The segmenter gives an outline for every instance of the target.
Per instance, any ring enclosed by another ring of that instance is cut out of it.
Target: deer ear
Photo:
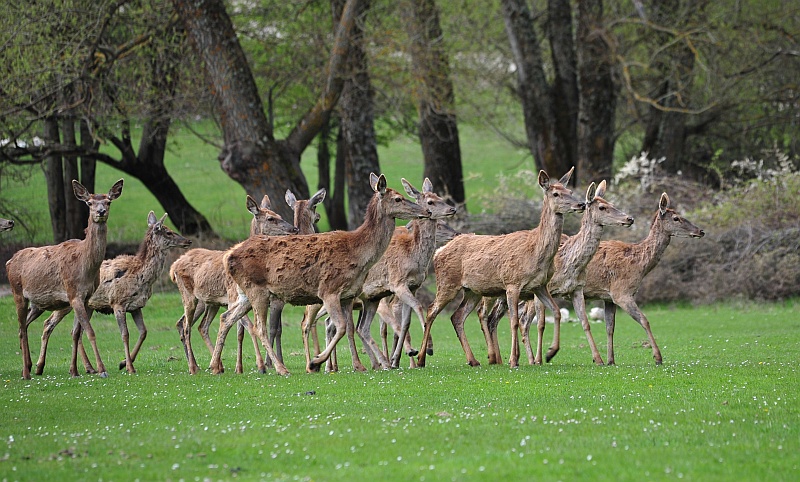
[[[166,213],[157,221],[162,225],[163,225],[167,217],[167,213]]]
[[[549,186],[550,182],[550,178],[548,174],[543,170],[540,170],[538,177],[538,183],[540,187],[544,190],[546,190]]]
[[[433,192],[433,187],[431,182],[429,178],[425,177],[422,188],[423,189],[423,193],[429,193]]]
[[[293,209],[297,200],[295,196],[291,190],[287,188],[285,195],[285,201],[287,205]]]
[[[263,209],[271,209],[271,202],[269,196],[265,194],[262,199],[260,207]]]
[[[661,196],[659,203],[659,211],[662,216],[665,214],[670,205],[670,200],[666,192],[664,192]]]
[[[415,199],[420,199],[421,193],[404,178],[401,178],[401,182],[403,186],[406,193],[411,197]]]
[[[599,184],[595,193],[595,197],[604,197],[606,188],[606,184],[607,185],[605,180],[603,180]]]
[[[592,182],[587,189],[585,200],[585,201],[587,205],[591,203],[594,199],[596,195],[596,186],[594,182]]]
[[[373,191],[377,192],[382,195],[385,193],[387,185],[386,179],[384,175],[382,174],[378,176],[371,172],[370,177],[370,184],[373,190]]]
[[[572,174],[574,170],[574,165],[558,182],[565,186],[568,184]]]
[[[121,179],[116,182],[108,192],[108,196],[111,201],[116,200],[121,195],[123,187],[123,179]]]
[[[315,207],[319,203],[323,202],[326,196],[326,190],[327,189],[323,188],[318,191],[310,198],[309,203],[309,204],[311,208]]]
[[[85,202],[88,201],[91,195],[85,187],[76,180],[73,180],[72,183],[74,193],[77,199]]]
[[[254,198],[253,198],[249,195],[247,195],[246,203],[247,209],[250,212],[254,215],[258,215],[259,211],[258,205]]]
[[[158,221],[152,209],[149,213],[147,218],[148,226],[152,226],[156,224]]]

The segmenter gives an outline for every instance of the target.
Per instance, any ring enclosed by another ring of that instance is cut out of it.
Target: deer
[[[607,339],[607,365],[615,365],[613,338],[614,334],[616,309],[620,307],[642,326],[646,333],[656,365],[663,364],[662,355],[651,330],[649,321],[636,302],[635,297],[645,276],[657,265],[670,243],[672,237],[702,238],[706,233],[670,207],[670,199],[665,191],[661,196],[648,235],[639,243],[628,243],[616,240],[601,241],[596,253],[587,266],[585,285],[583,289],[585,300],[603,300]]]
[[[507,299],[512,335],[511,353],[509,363],[512,368],[518,367],[519,353],[518,337],[519,321],[517,309],[519,300],[538,296],[553,313],[556,319],[560,320],[559,309],[546,287],[552,272],[552,265],[561,237],[565,213],[584,211],[585,202],[574,195],[567,185],[574,170],[574,166],[559,181],[553,181],[543,169],[538,175],[538,184],[544,193],[540,221],[536,228],[503,235],[462,234],[435,252],[433,260],[437,287],[436,296],[427,313],[422,343],[417,359],[417,365],[424,368],[432,324],[444,307],[463,292],[463,300],[450,318],[470,366],[480,366],[479,362],[475,359],[463,329],[464,322],[483,296],[495,297],[505,294]]]
[[[7,219],[3,218],[0,218],[0,232],[12,230],[14,226],[14,221],[12,220]]]
[[[95,310],[104,314],[114,314],[121,333],[125,358],[119,363],[119,369],[126,369],[129,374],[137,373],[132,365],[147,335],[147,331],[142,314],[142,308],[146,305],[152,294],[152,286],[163,271],[168,250],[175,247],[186,248],[192,244],[190,240],[173,231],[164,224],[167,214],[158,219],[152,210],[147,217],[148,227],[143,240],[135,255],[122,255],[102,261],[100,269],[98,286],[88,301],[89,319]],[[44,324],[40,353],[36,368],[36,375],[42,375],[45,366],[46,352],[49,339],[56,326],[73,308],[69,307],[54,311]],[[130,313],[139,332],[139,336],[133,350],[130,350],[126,313]],[[83,349],[78,347],[88,374],[95,372]]]
[[[15,304],[19,326],[20,347],[22,354],[22,377],[30,380],[32,364],[28,339],[28,326],[46,311],[54,311],[69,307],[75,311],[76,326],[72,333],[72,356],[69,372],[71,376],[78,377],[77,364],[77,352],[82,330],[86,333],[94,353],[99,376],[104,377],[108,376],[97,347],[95,333],[90,323],[87,302],[97,287],[99,271],[105,254],[107,239],[107,222],[111,203],[121,195],[124,181],[120,179],[111,188],[107,194],[93,194],[76,180],[72,181],[74,195],[89,207],[88,223],[83,240],[68,240],[56,245],[24,248],[16,252],[6,264],[7,273]]]
[[[412,308],[393,294],[381,299],[377,311],[380,318],[380,332],[382,343],[382,351],[388,359],[390,355],[388,344],[388,327],[392,327],[394,334],[392,352],[396,351],[402,324],[410,323]],[[435,241],[437,249],[462,233],[453,228],[442,219],[438,219],[436,226]],[[409,331],[403,341],[404,348],[410,356],[410,366],[415,369],[416,363],[414,357],[418,351],[412,346]],[[409,224],[396,230],[396,236],[398,231],[413,232],[413,225]],[[433,356],[433,341],[431,338],[428,345],[427,354]],[[420,318],[421,325],[424,330],[424,318]],[[430,271],[430,262],[427,270]]]
[[[552,276],[547,286],[551,296],[561,298],[571,298],[572,303],[588,339],[594,362],[600,366],[604,363],[590,333],[590,328],[585,306],[583,291],[586,267],[597,250],[605,226],[619,226],[630,227],[635,220],[603,198],[606,190],[606,181],[602,180],[595,188],[595,183],[591,183],[586,192],[584,211],[579,231],[573,236],[562,234],[561,243],[554,259]],[[525,302],[519,309],[522,338],[530,365],[542,363],[542,338],[544,330],[544,304],[537,298]],[[489,311],[479,309],[479,317],[486,340],[490,364],[502,364],[497,335],[497,322],[505,310],[504,302],[501,298],[494,302],[502,304],[502,308],[494,307]],[[536,356],[532,351],[529,332],[535,314],[537,315],[539,335]],[[556,354],[560,346],[560,340],[554,340],[546,361],[549,362]]]
[[[196,374],[199,370],[191,343],[191,329],[199,318],[203,317],[198,329],[210,353],[213,353],[213,346],[208,334],[210,325],[221,306],[225,306],[229,303],[230,295],[236,292],[233,283],[225,273],[222,260],[225,251],[196,248],[188,251],[174,262],[170,268],[170,278],[177,286],[181,294],[184,313],[176,324],[187,359],[189,374]],[[267,194],[263,197],[260,206],[252,196],[246,195],[246,207],[253,216],[250,228],[250,236],[262,234],[276,235],[293,234],[298,232],[296,227],[282,219],[280,215],[271,210],[271,202]],[[259,371],[266,371],[256,335],[252,330],[252,326],[245,316],[239,329],[236,372],[243,371],[241,351],[241,344],[245,328],[249,330],[256,352],[256,361]]]
[[[348,317],[352,325],[352,304],[360,293],[370,268],[378,261],[388,247],[395,228],[395,219],[410,219],[431,217],[428,209],[407,199],[399,192],[388,187],[385,176],[370,173],[370,185],[374,193],[368,205],[363,223],[353,231],[333,231],[324,233],[278,237],[256,236],[243,241],[226,253],[224,263],[227,272],[236,283],[238,298],[221,317],[224,323],[218,334],[211,365],[212,373],[221,373],[220,360],[225,338],[232,324],[252,307],[258,327],[264,327],[266,313],[271,301],[276,298],[294,305],[322,304],[329,314],[336,332],[323,351],[305,364],[307,372],[317,372],[347,331]],[[283,362],[278,359],[262,328],[260,332],[262,342],[279,375],[290,375]],[[302,327],[305,352],[308,356],[308,322]]]
[[[373,369],[398,368],[402,350],[398,348],[391,355],[391,364],[370,333],[371,324],[377,310],[380,300],[392,294],[413,310],[423,323],[425,318],[422,304],[413,295],[426,279],[435,248],[437,224],[439,219],[453,216],[456,212],[456,208],[446,202],[433,191],[432,184],[428,178],[424,179],[421,193],[404,178],[400,180],[407,194],[414,199],[416,203],[431,212],[430,217],[410,221],[410,228],[396,228],[388,247],[381,258],[369,270],[359,298],[363,304],[357,324],[357,332],[364,345]],[[402,317],[399,338],[404,340],[410,326]],[[417,355],[414,351],[410,356]]]

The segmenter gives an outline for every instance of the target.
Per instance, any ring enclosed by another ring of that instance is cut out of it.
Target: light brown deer
[[[386,186],[385,176],[370,175],[370,184],[375,193],[368,206],[363,224],[353,231],[336,231],[310,235],[277,237],[259,236],[253,237],[232,248],[226,255],[224,260],[227,271],[237,284],[240,298],[222,316],[225,326],[219,331],[211,366],[213,373],[220,373],[220,359],[225,337],[232,324],[252,306],[258,327],[263,327],[270,302],[275,298],[296,305],[322,304],[329,314],[336,329],[336,334],[323,351],[307,363],[307,371],[318,371],[345,332],[348,316],[352,321],[352,306],[361,289],[369,270],[380,258],[388,246],[394,231],[396,218],[409,219],[429,217],[431,213],[427,209],[406,199],[402,194]],[[262,342],[278,373],[286,376],[289,372],[273,351],[264,331],[260,330]],[[308,326],[302,326],[306,354],[308,352]]]
[[[23,367],[22,377],[29,380],[32,363],[28,341],[28,326],[45,311],[53,311],[71,307],[75,313],[76,322],[88,337],[96,358],[97,369],[101,377],[108,377],[96,344],[95,334],[89,320],[87,301],[97,287],[99,270],[105,254],[107,239],[107,226],[110,204],[122,194],[123,180],[119,179],[106,194],[93,194],[77,181],[73,180],[72,185],[75,196],[89,207],[89,217],[84,240],[68,240],[56,245],[26,248],[19,251],[5,264],[16,307]],[[81,331],[74,328],[72,335],[73,340],[70,374],[75,377],[79,376],[77,369],[77,353]]]
[[[437,220],[447,217],[452,217],[456,212],[456,208],[447,203],[432,190],[432,183],[425,177],[421,192],[403,178],[401,181],[407,194],[416,200],[417,204],[430,211],[431,217],[412,221],[409,228],[396,228],[389,245],[381,258],[371,268],[364,282],[361,295],[362,307],[357,325],[357,332],[364,345],[373,369],[398,368],[402,350],[398,347],[391,355],[391,364],[371,335],[371,324],[379,305],[380,300],[392,294],[414,310],[423,324],[425,317],[422,304],[413,295],[426,279],[435,248],[437,224]],[[403,340],[408,332],[409,324],[405,322],[400,328],[399,338]],[[411,357],[417,353],[408,353]]]
[[[293,192],[287,189],[285,196],[285,200],[292,209],[294,214],[294,225],[298,230],[298,234],[304,235],[316,233],[315,226],[320,217],[316,210],[316,206],[323,201],[326,195],[326,189],[321,189],[308,200],[297,200]],[[281,337],[282,333],[282,321],[281,316],[285,303],[278,299],[274,299],[270,307],[269,322],[269,338],[279,360],[283,361]],[[313,338],[315,342],[315,353],[319,353],[319,342],[315,331]],[[314,306],[306,306],[306,314],[314,310]],[[267,367],[272,367],[271,359],[267,358]]]
[[[564,213],[582,211],[585,204],[566,187],[574,168],[554,183],[544,171],[540,171],[537,182],[544,192],[540,222],[536,228],[497,236],[465,234],[457,237],[436,252],[434,260],[437,288],[435,300],[428,310],[422,344],[418,355],[417,364],[424,368],[427,347],[432,323],[444,307],[463,292],[463,300],[451,318],[452,323],[470,365],[475,367],[479,365],[472,352],[463,329],[464,321],[483,296],[498,296],[505,294],[508,302],[512,336],[510,363],[511,367],[517,367],[519,357],[518,334],[519,322],[517,310],[519,300],[539,296],[558,319],[560,315],[558,307],[547,290],[547,283],[552,272],[552,264],[561,238]]]
[[[388,359],[391,353],[398,349],[399,335],[404,324],[410,324],[412,308],[395,296],[391,295],[380,300],[377,312],[380,318],[380,332],[382,343],[382,351]],[[460,234],[442,219],[438,219],[436,226],[435,243],[437,248],[442,246]],[[418,353],[411,343],[410,333],[408,330],[403,342],[403,347],[410,356],[410,368],[416,368],[416,361],[413,357]],[[392,351],[389,351],[388,342],[388,326],[394,331]],[[428,344],[428,356],[433,355],[433,339],[431,338]],[[409,225],[397,229],[410,233],[413,225]],[[423,330],[425,321],[422,317],[420,321]],[[430,262],[428,268],[430,271]]]
[[[119,369],[126,369],[130,373],[136,373],[133,364],[147,334],[142,314],[142,309],[152,295],[152,286],[163,271],[168,249],[175,247],[185,248],[190,245],[191,241],[176,233],[164,224],[166,214],[159,220],[151,210],[147,218],[148,228],[144,238],[135,255],[121,255],[115,258],[103,261],[100,270],[99,285],[88,301],[89,315],[91,320],[92,310],[107,314],[114,314],[119,327],[123,343],[125,358],[119,365]],[[40,353],[36,368],[36,375],[42,375],[45,366],[46,352],[49,339],[56,326],[73,308],[69,307],[61,310],[54,311],[44,324]],[[132,352],[129,346],[129,336],[125,314],[130,312],[139,332],[139,336]],[[95,372],[82,347],[78,348],[88,373]]]
[[[213,353],[213,346],[208,334],[210,325],[220,306],[227,306],[231,293],[235,294],[235,287],[231,279],[226,275],[222,261],[225,251],[197,248],[188,251],[170,266],[170,278],[177,286],[180,292],[185,312],[175,324],[185,351],[190,374],[196,374],[199,370],[191,345],[191,328],[199,318],[203,317],[198,329],[210,353]],[[253,216],[250,228],[250,236],[262,234],[277,235],[297,233],[297,228],[282,219],[280,215],[270,209],[271,205],[269,197],[265,195],[260,205],[249,194],[246,199],[246,207]],[[241,360],[241,343],[245,327],[248,327],[256,352],[256,360],[259,371],[266,371],[257,338],[249,321],[244,317],[238,334],[239,344],[237,352],[237,372],[243,371]]]
[[[583,292],[586,267],[599,246],[604,226],[632,226],[634,219],[603,198],[606,190],[606,182],[602,180],[596,189],[593,182],[586,191],[586,206],[578,233],[572,236],[562,235],[561,244],[555,256],[553,266],[554,272],[547,285],[552,297],[565,298],[569,297],[586,333],[595,363],[602,365],[603,361],[591,336],[588,318],[586,314]],[[520,321],[523,341],[530,364],[542,364],[542,339],[544,328],[544,304],[535,298],[524,302],[525,306],[520,308]],[[493,317],[480,316],[481,326],[487,341],[489,363],[502,363],[497,338],[497,318],[503,312],[494,307],[491,311]],[[539,335],[536,356],[532,351],[529,332],[535,314],[537,315]],[[548,354],[548,362],[555,356],[560,346],[560,340],[554,340]],[[497,301],[504,305],[502,298]]]
[[[586,267],[586,282],[583,290],[585,299],[598,299],[603,301],[607,336],[607,364],[615,365],[613,341],[616,309],[620,307],[642,326],[647,334],[656,364],[662,364],[662,356],[651,330],[648,319],[637,305],[635,298],[644,277],[656,266],[666,250],[673,236],[679,237],[700,238],[704,236],[704,231],[690,222],[670,207],[670,200],[667,193],[662,193],[657,210],[647,237],[638,243],[627,243],[615,240],[602,241],[595,255]]]
[[[0,218],[0,232],[12,230],[14,226],[14,221],[12,220],[7,219],[3,218]]]

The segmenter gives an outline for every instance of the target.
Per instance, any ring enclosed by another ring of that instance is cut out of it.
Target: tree
[[[285,139],[276,139],[272,127],[268,121],[249,65],[222,0],[203,0],[199,1],[173,0],[174,5],[197,54],[201,59],[216,102],[224,137],[224,145],[219,157],[222,169],[250,194],[268,194],[271,198],[281,199],[286,189],[291,189],[299,196],[308,198],[309,192],[305,177],[300,168],[300,155],[328,121],[341,93],[343,85],[342,73],[345,66],[360,0],[348,0],[343,9],[330,56],[326,81],[317,101],[300,119]],[[289,208],[278,202],[275,209],[288,218],[291,214]]]

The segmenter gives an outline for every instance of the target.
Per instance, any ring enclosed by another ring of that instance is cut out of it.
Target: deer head
[[[264,195],[260,207],[250,195],[247,195],[247,209],[253,214],[254,219],[251,225],[251,235],[257,234],[273,236],[277,235],[298,234],[298,229],[291,224],[283,220],[279,214],[271,210],[271,204],[268,196]]]
[[[416,200],[417,204],[427,209],[431,212],[430,219],[439,219],[452,216],[456,213],[456,208],[447,203],[432,190],[432,182],[426,177],[423,183],[423,189],[421,193],[403,177],[401,181],[407,194]]]
[[[605,194],[606,182],[604,179],[595,189],[595,182],[592,182],[587,190],[585,202],[586,206],[586,211],[591,217],[593,222],[600,226],[617,225],[628,227],[632,225],[634,221],[632,217],[623,212],[601,197]]]
[[[704,236],[704,231],[687,220],[670,207],[670,199],[665,191],[661,196],[659,203],[659,210],[654,221],[659,223],[664,231],[671,236],[680,237],[700,238]]]
[[[323,202],[326,196],[326,189],[323,188],[318,191],[307,201],[307,205],[304,207],[311,213],[313,213],[314,218],[311,222],[311,224],[317,223],[321,216],[315,211],[316,207],[319,203]],[[303,214],[303,213],[298,214],[296,206],[300,206],[293,192],[289,189],[286,190],[285,197],[286,204],[295,211],[295,217],[297,221]],[[298,221],[298,226],[301,224]]]
[[[119,179],[112,187],[107,194],[92,194],[81,184],[76,180],[72,181],[73,190],[76,198],[86,203],[89,208],[89,217],[95,223],[104,223],[107,221],[111,202],[116,199],[121,195],[123,186],[123,179]]]
[[[538,180],[539,186],[544,190],[544,203],[554,212],[558,214],[564,214],[570,212],[582,212],[585,208],[585,203],[578,198],[574,196],[572,191],[566,187],[574,170],[574,167],[558,181],[552,181],[547,173],[543,169],[539,173]]]
[[[385,215],[395,218],[404,219],[429,218],[431,214],[430,210],[415,203],[410,201],[399,192],[393,189],[387,187],[387,183],[384,174],[378,176],[371,172],[370,177],[370,184],[372,188],[378,195],[380,206]]]
[[[161,219],[157,219],[153,211],[150,211],[147,218],[148,226],[148,236],[151,232],[153,241],[163,250],[174,247],[188,248],[191,244],[190,240],[176,233],[164,224],[167,214],[165,213]]]

